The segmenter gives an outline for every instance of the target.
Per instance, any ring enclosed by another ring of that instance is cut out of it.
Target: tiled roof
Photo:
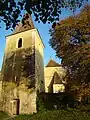
[[[23,21],[19,23],[16,27],[16,28],[13,33],[14,34],[26,31],[27,30],[34,29],[34,25],[31,17],[28,13],[26,14],[25,14],[22,20]]]
[[[51,59],[46,66],[47,67],[57,67],[62,66],[60,64]]]

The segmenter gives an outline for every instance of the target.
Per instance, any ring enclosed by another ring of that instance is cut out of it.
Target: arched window
[[[21,37],[18,41],[18,48],[21,48],[22,46],[22,39]]]

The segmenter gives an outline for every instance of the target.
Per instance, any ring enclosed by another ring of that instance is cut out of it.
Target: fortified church
[[[44,68],[44,44],[37,29],[35,28],[31,18],[32,17],[27,14],[25,14],[23,18],[21,23],[18,25],[16,27],[15,31],[10,35],[6,36],[6,46],[4,55],[2,68],[1,75],[0,92],[0,96],[4,103],[3,106],[3,111],[7,111],[9,113],[14,115],[19,114],[24,114],[35,113],[37,112],[37,108],[36,103],[37,92],[52,93],[64,92],[65,90],[65,85],[66,81],[63,79],[66,74],[66,70],[61,65],[52,60],[52,58]]]

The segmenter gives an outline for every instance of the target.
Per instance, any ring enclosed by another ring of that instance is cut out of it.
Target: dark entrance
[[[19,99],[13,99],[12,106],[12,114],[15,115],[19,115],[19,111],[20,101]]]

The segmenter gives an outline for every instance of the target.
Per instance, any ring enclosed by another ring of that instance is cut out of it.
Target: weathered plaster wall
[[[55,93],[64,92],[65,90],[65,85],[63,84],[53,84],[53,93]]]
[[[20,49],[27,48],[31,47],[33,42],[32,35],[33,31],[31,30],[30,30],[20,33],[12,35],[6,37],[6,46],[5,53],[6,53],[16,50]],[[23,42],[23,47],[21,48],[17,48],[19,38],[22,38]]]
[[[5,102],[4,107],[5,111],[12,113],[14,112],[16,108],[14,106],[14,111],[12,105],[13,103],[13,99],[17,99],[17,97],[20,101],[19,113],[21,114],[28,113],[28,114],[31,113],[36,112],[36,94],[38,88],[41,91],[39,92],[44,91],[44,71],[43,54],[43,50],[44,46],[43,45],[40,37],[36,29],[31,29],[33,30],[30,30],[20,33],[9,36],[6,37],[6,46],[4,58],[3,67],[2,66],[3,80],[4,82],[9,81],[7,82],[12,82],[16,83],[16,85],[20,86],[20,81],[22,81],[22,77],[26,78],[30,78],[29,84],[30,82],[31,84],[34,79],[34,86],[27,84],[25,85],[28,86],[28,90],[29,90],[33,88],[33,92],[29,93],[20,89],[18,91],[14,89],[11,90],[10,89],[8,95],[5,90],[4,93],[7,95],[3,97]],[[19,38],[22,38],[23,41],[22,45],[24,45],[20,48],[17,48],[17,45]],[[22,71],[23,68],[23,73]],[[33,78],[32,76],[33,74]]]
[[[37,88],[40,92],[44,92],[45,88],[44,83],[44,46],[40,37],[37,30],[36,32],[35,30],[34,36],[35,34],[35,51],[36,49],[35,54],[35,69],[36,67],[35,71],[36,75],[35,73],[37,80],[37,85],[36,83]]]
[[[36,99],[36,94],[37,96],[36,91],[35,89],[31,90],[26,89],[26,86],[25,86],[21,89],[18,87],[20,86],[16,87],[10,90],[10,89],[4,88],[3,97],[3,111],[5,111],[11,114],[11,115],[22,114],[26,114],[35,113],[37,112]],[[19,100],[19,103],[17,103],[17,100]],[[10,88],[10,86],[8,87]],[[6,89],[6,91],[4,90]]]
[[[1,99],[1,95],[2,87],[2,81],[0,79],[0,97]]]
[[[51,84],[54,73],[57,72],[60,77],[62,80],[63,84],[65,81],[64,82],[62,78],[66,75],[66,71],[63,67],[59,66],[61,67],[45,67],[44,71],[45,75],[45,92],[51,92],[49,90],[50,84]]]
[[[37,112],[36,107],[36,91],[32,91],[31,93],[25,92],[20,90],[19,92],[20,106],[20,111],[19,109],[20,114],[27,114],[28,112],[28,114],[32,113],[36,113]]]

